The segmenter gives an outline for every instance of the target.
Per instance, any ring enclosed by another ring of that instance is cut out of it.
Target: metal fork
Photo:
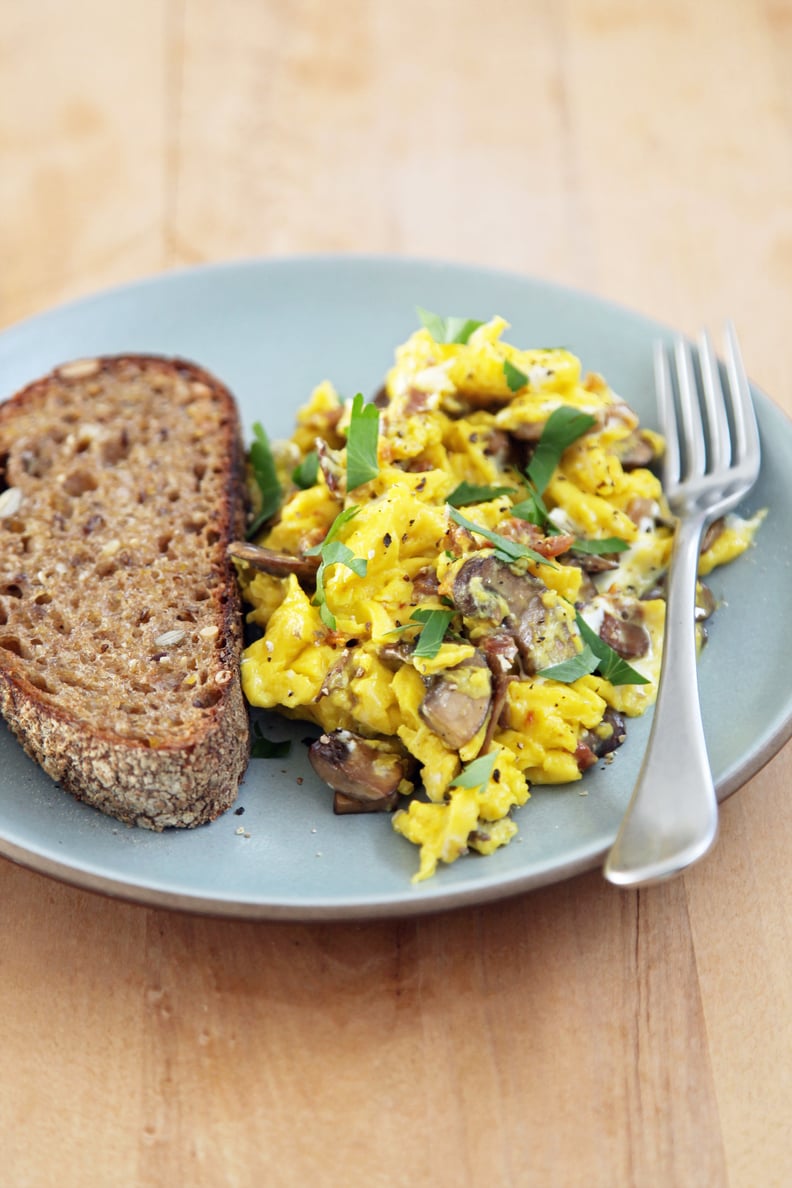
[[[655,343],[655,377],[660,421],[667,440],[662,479],[670,507],[678,519],[667,578],[665,633],[660,683],[648,745],[629,806],[604,866],[605,878],[621,886],[645,885],[673,876],[704,856],[714,843],[718,825],[717,800],[704,737],[697,680],[695,617],[697,566],[703,532],[708,524],[734,507],[754,485],[760,469],[760,443],[750,390],[734,328],[728,323],[725,333],[726,357],[725,384],[709,336],[699,335],[696,356],[686,342],[678,338],[672,349],[674,381],[666,345]]]

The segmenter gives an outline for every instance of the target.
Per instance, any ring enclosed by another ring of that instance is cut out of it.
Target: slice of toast
[[[216,378],[190,363],[144,355],[72,361],[0,404],[0,711],[28,754],[72,795],[125,822],[159,830],[169,826],[192,827],[216,818],[233,802],[249,756],[248,721],[240,685],[241,607],[226,545],[244,530],[243,455],[238,415],[233,396]]]

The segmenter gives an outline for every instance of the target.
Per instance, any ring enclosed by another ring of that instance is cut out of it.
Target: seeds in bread
[[[82,800],[123,821],[155,829],[197,825],[217,817],[233,802],[249,756],[248,722],[238,676],[241,645],[241,608],[226,545],[243,530],[243,455],[237,409],[231,393],[210,374],[189,363],[144,355],[73,361],[31,385],[0,406],[0,711],[28,753],[61,785]]]

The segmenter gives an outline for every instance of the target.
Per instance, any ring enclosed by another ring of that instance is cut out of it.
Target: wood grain
[[[789,746],[723,807],[717,851],[677,882],[637,892],[617,892],[595,873],[506,902],[422,919],[341,925],[253,924],[173,914],[102,899],[0,861],[0,1035],[0,1144],[4,1184],[27,1185],[402,1185],[780,1188],[792,1179],[788,1119],[792,1110],[792,950],[789,906],[792,752]],[[344,250],[444,257],[520,270],[593,291],[688,331],[734,318],[753,378],[792,414],[787,342],[792,270],[792,4],[778,0],[516,2],[393,5],[370,0],[235,0],[141,0],[136,4],[0,0],[0,326],[77,295],[171,266],[239,256]]]

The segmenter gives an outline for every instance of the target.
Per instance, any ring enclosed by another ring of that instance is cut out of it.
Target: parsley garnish
[[[441,343],[463,345],[467,343],[472,333],[484,323],[480,321],[455,317],[443,318],[420,307],[416,307],[416,311],[424,327],[428,330],[435,342]]]
[[[312,604],[319,607],[320,616],[325,625],[331,630],[336,630],[336,619],[327,606],[324,584],[325,571],[332,564],[343,564],[359,576],[365,576],[367,571],[367,559],[356,557],[346,545],[336,539],[340,529],[352,519],[361,509],[357,506],[351,506],[337,515],[322,543],[305,551],[307,555],[321,555],[321,562],[316,574],[316,589]]]
[[[601,539],[591,540],[576,539],[571,547],[571,551],[588,554],[601,555],[625,551],[630,547],[628,542],[618,537],[610,537]]]
[[[428,659],[434,658],[438,653],[448,627],[456,612],[452,610],[418,608],[413,611],[409,622],[394,629],[394,633],[404,631],[416,625],[421,624],[421,630],[416,637],[415,647],[412,652],[413,656]]]
[[[451,492],[446,501],[454,508],[491,500],[500,496],[514,493],[514,488],[499,486],[474,485],[463,481]]]
[[[465,766],[457,777],[451,781],[450,786],[474,789],[487,784],[492,774],[499,752],[493,752],[479,757]]]
[[[545,425],[526,473],[539,496],[543,494],[565,449],[596,423],[595,417],[568,406],[560,406],[551,413]]]
[[[558,531],[550,520],[548,511],[540,495],[532,488],[525,499],[512,507],[512,515],[538,526],[549,529],[550,533],[557,533]]]
[[[558,534],[558,529],[552,524],[542,496],[565,449],[595,423],[594,417],[566,406],[561,406],[553,411],[545,424],[531,460],[525,472],[529,482],[529,493],[525,499],[513,507],[511,514],[545,529],[550,534]]]
[[[495,555],[498,559],[507,563],[512,563],[523,558],[527,558],[539,564],[555,567],[553,563],[539,553],[529,547],[509,539],[467,519],[453,507],[449,507],[449,515],[456,523],[472,532],[482,536],[493,544],[495,551]]]
[[[614,685],[626,685],[647,684],[651,682],[631,666],[592,629],[577,611],[576,621],[584,645],[580,653],[558,664],[539,671],[537,675],[565,683],[571,683],[581,677],[599,671],[600,675]]]
[[[507,359],[503,363],[503,370],[509,389],[514,393],[529,384],[529,377]]]
[[[274,741],[265,737],[258,722],[254,722],[253,727],[253,739],[250,752],[252,758],[279,758],[287,756],[290,752],[291,744],[290,740]]]
[[[345,526],[360,510],[359,506],[355,505],[347,508],[337,515],[331,525],[323,541],[319,544],[305,550],[305,555],[309,556],[313,556],[321,554],[327,544],[336,538],[341,528]]]
[[[599,636],[585,621],[578,611],[576,617],[578,627],[585,644],[587,644],[598,658],[598,667],[600,674],[614,685],[645,684],[650,683],[649,679],[641,675],[604,641]]]
[[[555,680],[561,683],[571,683],[583,676],[593,673],[600,663],[599,657],[595,654],[588,644],[584,644],[582,650],[576,655],[555,665],[539,671],[537,675]]]
[[[319,464],[318,453],[314,450],[307,453],[300,463],[292,472],[292,479],[295,484],[302,489],[308,489],[316,484],[318,476]]]
[[[347,435],[347,490],[349,491],[377,477],[379,470],[377,456],[377,450],[379,434],[379,412],[374,404],[365,404],[362,394],[358,393],[353,400],[350,423]]]
[[[277,475],[275,464],[267,434],[259,422],[253,424],[254,439],[249,450],[249,459],[254,478],[261,496],[261,508],[248,530],[248,537],[253,536],[265,522],[273,516],[278,509],[283,494]]]

